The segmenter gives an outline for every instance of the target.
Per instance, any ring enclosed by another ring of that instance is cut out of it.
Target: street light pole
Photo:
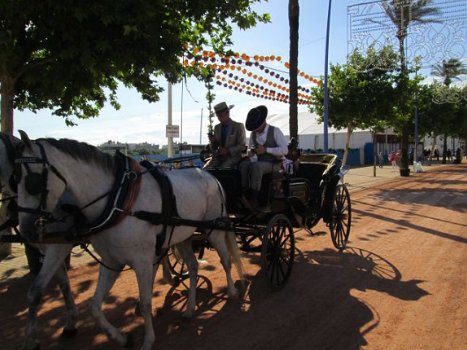
[[[329,114],[328,101],[329,97],[328,86],[328,60],[329,44],[330,26],[331,10],[332,0],[329,0],[328,16],[327,21],[326,39],[325,50],[325,57],[324,80],[324,121],[323,140],[323,144],[324,152],[327,153],[328,151],[328,126]]]
[[[172,85],[169,81],[168,88],[168,124],[167,124],[169,127],[172,126]],[[170,157],[171,159],[174,155],[173,144],[173,138],[171,135],[167,135],[168,141],[167,150],[169,159]]]

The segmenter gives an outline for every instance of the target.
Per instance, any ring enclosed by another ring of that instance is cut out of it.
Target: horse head
[[[31,141],[26,133],[20,130],[21,140],[22,141],[20,149],[15,160],[14,174],[17,185],[19,222],[21,232],[33,241],[44,233],[46,225],[54,221],[54,215],[59,209],[60,199],[66,191],[66,181],[53,165],[50,164],[47,156],[46,143],[36,142]]]

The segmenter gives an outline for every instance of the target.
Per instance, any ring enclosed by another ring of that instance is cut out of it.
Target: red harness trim
[[[132,171],[136,174],[136,178],[131,183],[126,197],[123,204],[123,210],[115,221],[114,225],[119,223],[127,216],[132,212],[132,208],[138,197],[140,191],[142,178],[141,173],[141,168],[138,162],[130,158],[130,167]]]

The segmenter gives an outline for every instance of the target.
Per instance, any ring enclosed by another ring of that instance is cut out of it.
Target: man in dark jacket
[[[245,149],[246,145],[245,129],[242,123],[236,122],[230,118],[230,111],[234,106],[232,105],[228,106],[224,101],[214,106],[214,110],[220,122],[214,128],[214,134],[209,136],[211,147],[213,154],[210,160],[206,164],[204,168],[230,168],[238,163],[242,157],[242,153]]]

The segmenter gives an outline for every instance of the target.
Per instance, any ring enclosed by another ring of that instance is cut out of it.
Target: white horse
[[[22,169],[18,183],[19,230],[31,238],[46,237],[50,233],[48,226],[65,198],[81,210],[84,216],[93,224],[92,230],[102,225],[96,222],[106,207],[106,196],[110,196],[116,180],[116,166],[114,158],[88,145],[70,140],[41,139],[32,143],[24,132],[20,132],[24,147],[21,157],[16,160]],[[173,224],[170,219],[161,215],[163,208],[161,188],[148,172],[128,171],[124,178],[139,179],[139,190],[130,190],[131,205],[124,208],[118,222],[111,227],[86,237],[102,259],[96,291],[91,303],[91,312],[108,337],[122,345],[127,344],[128,335],[121,332],[108,322],[101,308],[103,300],[115,282],[122,268],[128,264],[135,272],[139,288],[140,310],[145,326],[145,335],[141,349],[150,349],[155,340],[152,318],[152,287],[160,258],[156,253],[157,236],[161,234],[165,225],[167,233],[161,248],[166,249],[173,245],[184,242],[192,236],[194,230],[191,224],[183,227],[183,221]],[[194,222],[205,222],[227,216],[223,189],[213,175],[196,168],[172,171],[167,173],[174,190],[179,217]],[[239,297],[231,274],[231,257],[234,261],[240,278],[243,279],[243,272],[234,233],[213,228],[208,237],[211,245],[217,250],[226,273],[229,297]],[[157,220],[150,222],[136,217],[138,213],[152,214]],[[190,286],[198,279],[190,273]]]
[[[77,332],[76,326],[78,314],[71,289],[64,258],[69,254],[73,247],[72,243],[58,244],[42,244],[28,243],[40,252],[44,257],[41,268],[27,294],[28,306],[28,314],[24,349],[34,349],[39,346],[37,335],[37,314],[42,298],[43,292],[54,276],[64,297],[66,312],[66,322],[62,333],[64,337],[70,338],[75,336]],[[14,195],[16,192],[13,175],[15,149],[21,141],[16,137],[0,132],[0,186],[2,194],[11,201],[17,201]],[[188,319],[192,316],[195,306],[196,281],[197,261],[193,254],[191,244],[181,243],[175,248],[185,263],[190,277],[190,290],[187,305],[183,317]],[[176,284],[178,276],[172,275],[169,267],[170,263],[166,257],[162,260],[163,270],[163,279],[171,285]],[[6,210],[7,200],[0,203],[7,216],[2,220],[7,220],[9,215],[17,215],[17,213]]]
[[[44,258],[41,269],[35,278],[27,293],[28,307],[28,312],[25,347],[27,349],[33,349],[38,346],[37,339],[37,313],[42,297],[44,291],[51,279],[55,277],[57,281],[64,298],[66,310],[66,323],[62,334],[66,337],[73,337],[76,333],[76,325],[78,313],[70,287],[70,282],[67,273],[65,260],[72,248],[72,244],[56,244],[52,245],[34,244],[30,244],[43,254]],[[11,177],[13,173],[14,148],[21,140],[0,132],[0,182],[2,185],[2,192],[8,197],[12,196],[16,191],[12,186]],[[10,213],[14,215],[17,213]]]

